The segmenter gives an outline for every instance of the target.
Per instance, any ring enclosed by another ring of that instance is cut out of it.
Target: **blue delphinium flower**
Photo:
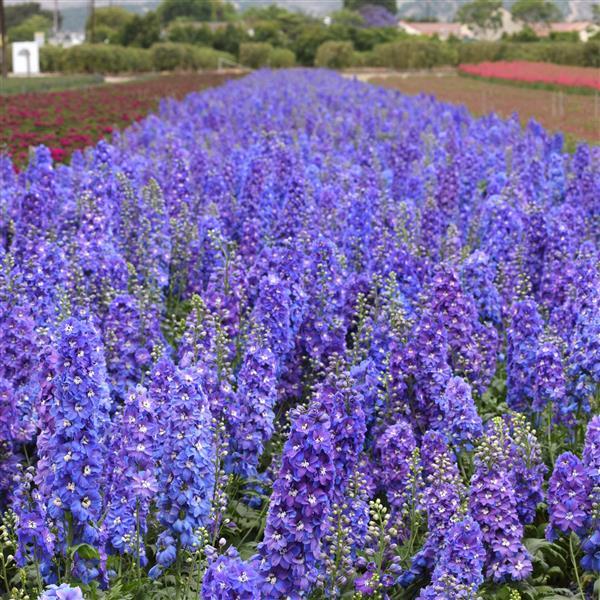
[[[451,370],[448,364],[449,349],[446,331],[439,319],[430,312],[425,312],[415,327],[405,348],[401,367],[402,372],[407,380],[407,392],[404,402],[411,407],[410,416],[422,431],[435,426],[442,418],[437,401],[443,394],[451,374]]]
[[[440,431],[428,431],[423,437],[421,448],[421,459],[423,466],[425,485],[422,501],[422,505],[427,515],[427,526],[428,532],[423,547],[412,559],[411,567],[400,579],[401,585],[407,585],[424,572],[431,569],[439,559],[448,530],[461,507],[461,500],[466,492],[462,483],[454,456],[449,449],[447,439]]]
[[[345,491],[350,479],[356,468],[364,445],[366,430],[364,411],[362,405],[363,399],[359,392],[354,388],[354,380],[348,373],[337,374],[332,371],[317,389],[313,401],[320,406],[329,416],[335,468],[335,477],[333,491],[335,501],[342,503]]]
[[[106,350],[106,358],[111,387],[119,398],[123,398],[129,387],[138,383],[141,379],[142,368],[150,363],[150,352],[147,345],[144,341],[144,330],[139,307],[135,298],[128,294],[121,294],[112,300],[103,324],[103,337]]]
[[[112,550],[121,553],[130,553],[140,557],[142,564],[146,561],[143,545],[139,544],[147,530],[146,519],[148,515],[151,501],[158,491],[156,476],[156,462],[158,429],[153,400],[144,387],[139,385],[126,393],[125,404],[113,420],[113,426],[110,432],[108,450],[111,456],[111,468],[108,476],[107,503],[106,516],[104,522],[104,533]]]
[[[49,586],[42,594],[38,600],[84,600],[83,591],[78,587],[72,587],[68,584],[64,583],[58,586],[54,585]]]
[[[55,548],[55,536],[51,530],[51,525],[44,500],[34,482],[34,467],[23,468],[16,467],[19,471],[12,479],[13,488],[12,490],[11,507],[17,518],[17,539],[18,543],[15,558],[18,565],[24,567],[29,563],[37,563],[41,574],[46,579],[51,578]]]
[[[231,441],[232,451],[227,461],[232,471],[247,477],[256,476],[258,463],[266,444],[274,432],[274,409],[277,399],[276,378],[277,360],[266,341],[264,332],[255,327],[250,334],[241,368],[237,379],[236,401],[229,412],[229,417],[231,424]]]
[[[507,331],[507,402],[510,408],[523,412],[531,410],[531,402],[535,395],[534,386],[534,378],[539,336],[542,331],[543,324],[534,300],[528,299],[515,302],[510,311],[510,324]]]
[[[411,484],[409,478],[413,453],[416,447],[416,440],[412,429],[409,423],[403,420],[399,420],[395,424],[388,426],[379,436],[376,442],[374,451],[380,473],[379,474],[381,488],[385,493],[392,508],[392,520],[401,519],[406,503],[410,500]],[[395,524],[402,526],[401,522]]]
[[[525,416],[519,413],[509,413],[503,416],[509,436],[504,438],[504,465],[511,478],[516,496],[517,511],[520,519],[524,525],[533,523],[538,505],[544,500],[544,479],[547,469],[542,457],[541,447],[534,431],[529,424]]]
[[[445,432],[449,439],[457,448],[472,449],[475,443],[482,433],[482,422],[477,412],[476,406],[471,393],[471,388],[467,382],[459,377],[452,377],[448,382],[442,397],[438,400],[442,416],[442,420],[435,426]]]
[[[542,412],[547,404],[551,404],[556,422],[564,424],[572,424],[573,419],[566,401],[566,381],[560,346],[557,340],[547,336],[541,336],[536,353],[535,373],[533,379],[533,399],[532,408],[534,412]]]
[[[433,572],[432,581],[418,596],[419,600],[471,600],[477,597],[477,592],[484,580],[482,572],[486,556],[483,544],[483,536],[478,523],[469,516],[465,516],[451,525],[445,537],[440,557]]]
[[[305,412],[297,412],[293,415],[290,433],[283,449],[281,467],[273,488],[263,541],[258,548],[261,575],[265,578],[263,593],[265,598],[288,598],[297,599],[308,594],[316,580],[322,555],[321,548],[331,504],[331,496],[335,471],[333,460],[333,451],[328,416],[316,406]]]
[[[591,506],[588,533],[582,542],[582,548],[584,555],[581,560],[582,568],[594,572],[600,572],[600,416],[596,416],[589,422],[586,434],[583,456],[583,462],[592,485],[591,498]]]
[[[0,416],[0,431],[4,425],[6,429],[0,439],[16,444],[26,443],[32,441],[36,427],[36,415],[40,391],[39,378],[37,370],[39,351],[39,337],[35,329],[34,311],[30,305],[11,305],[1,301],[0,306],[0,378],[6,399],[0,402],[6,408]],[[9,420],[6,410],[10,404],[12,416]]]
[[[581,536],[585,534],[587,522],[590,513],[591,505],[590,495],[592,488],[592,482],[586,471],[585,466],[579,458],[570,452],[565,452],[557,458],[549,483],[547,498],[549,521],[546,531],[546,538],[552,541],[558,538],[562,534],[568,534],[574,532]]]
[[[480,526],[486,551],[485,574],[495,581],[518,580],[526,579],[532,572],[531,557],[522,542],[523,528],[518,516],[516,496],[510,474],[506,469],[503,442],[508,436],[507,428],[500,418],[494,418],[485,435],[481,438],[475,461],[475,471],[471,481],[469,504],[470,513]]]
[[[67,541],[72,545],[79,543],[97,544],[100,539],[99,523],[103,506],[101,491],[105,483],[104,474],[106,451],[104,440],[110,406],[106,367],[101,341],[96,331],[87,319],[71,317],[64,321],[61,327],[57,350],[58,358],[56,365],[57,372],[54,384],[54,396],[48,408],[55,428],[47,438],[38,437],[38,452],[41,460],[51,467],[37,471],[46,479],[38,482],[41,493],[46,496],[49,517],[60,523],[70,522],[67,528],[61,531],[60,548],[65,553]],[[84,581],[89,581],[98,575],[97,565],[78,560],[75,573]]]
[[[157,564],[150,571],[151,577],[156,577],[175,561],[178,550],[183,549],[193,550],[199,543],[198,530],[208,525],[215,480],[215,465],[212,420],[206,398],[200,384],[200,378],[196,370],[175,368],[167,377],[168,415],[163,436],[159,431],[160,468],[158,478],[159,495],[157,501],[159,521],[164,528],[157,539]]]
[[[501,316],[502,300],[494,282],[496,274],[496,270],[486,253],[480,250],[477,250],[470,254],[462,265],[460,273],[465,290],[473,296],[478,312],[480,318],[484,321],[488,321],[497,326],[501,326]]]
[[[258,566],[255,561],[243,561],[235,548],[230,547],[226,554],[221,555],[212,560],[205,572],[202,583],[202,599],[207,600],[260,600],[265,597],[261,592],[263,581],[258,571]]]

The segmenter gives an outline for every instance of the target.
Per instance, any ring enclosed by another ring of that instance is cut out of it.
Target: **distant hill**
[[[470,0],[397,0],[399,18],[428,19],[435,19],[439,21],[451,21],[459,6]],[[63,30],[68,31],[83,31],[89,10],[89,0],[58,0],[59,8],[63,16]],[[342,0],[280,0],[276,3],[291,10],[304,11],[315,15],[324,16],[342,7]],[[565,20],[571,21],[578,20],[585,20],[591,18],[591,10],[594,0],[555,0],[562,12]],[[113,6],[121,6],[135,13],[142,13],[156,8],[161,0],[112,0]],[[239,9],[243,10],[253,6],[262,6],[274,3],[268,0],[238,0],[233,2]],[[54,0],[38,0],[46,8],[53,8]],[[109,5],[110,0],[95,0],[97,7]],[[504,0],[504,5],[508,8],[516,0]],[[20,0],[6,0],[10,4]]]

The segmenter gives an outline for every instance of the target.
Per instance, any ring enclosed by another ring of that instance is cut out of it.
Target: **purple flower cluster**
[[[451,525],[446,535],[440,557],[433,572],[431,584],[422,590],[418,598],[422,600],[453,600],[457,599],[466,600],[476,597],[479,588],[484,580],[482,571],[485,559],[485,551],[483,545],[483,537],[478,523],[472,518],[467,516],[458,520]]]
[[[208,525],[215,480],[215,464],[212,421],[206,398],[200,384],[198,373],[193,368],[183,369],[175,367],[167,377],[168,416],[164,428],[164,435],[159,432],[160,445],[157,449],[159,457],[158,485],[159,491],[157,503],[159,511],[159,520],[163,528],[157,540],[157,564],[149,572],[154,578],[174,562],[179,548],[194,549],[199,543],[199,529]]]
[[[556,539],[561,533],[566,534],[574,532],[581,536],[585,533],[588,516],[591,508],[590,498],[591,488],[591,481],[587,475],[585,467],[581,460],[570,452],[565,452],[557,458],[549,483],[547,498],[549,518],[549,522],[546,532],[546,537],[551,540]]]
[[[56,373],[53,396],[49,401],[48,411],[54,427],[47,437],[38,437],[38,487],[47,504],[48,515],[55,521],[69,524],[60,530],[60,547],[64,553],[68,544],[85,543],[96,545],[100,538],[99,522],[103,506],[101,494],[107,451],[104,441],[110,406],[110,400],[106,368],[101,340],[95,329],[85,317],[70,317],[61,326],[57,348]],[[97,566],[84,564],[81,560],[76,566],[79,577],[86,582],[98,576]]]
[[[15,560],[28,576],[19,595],[32,597],[49,583],[109,588],[106,595],[170,595],[185,582],[208,598],[298,598],[362,593],[393,597],[407,593],[425,598],[475,598],[480,588],[529,579],[533,567],[523,537],[547,518],[549,538],[576,532],[581,538],[584,569],[599,570],[598,405],[600,373],[600,283],[597,230],[600,150],[581,145],[573,155],[565,152],[561,136],[491,114],[474,120],[464,108],[406,96],[320,70],[264,71],[177,101],[164,101],[156,114],[55,166],[47,148],[33,150],[29,167],[17,174],[8,158],[0,155],[0,505],[16,528]],[[66,587],[44,591],[52,597],[73,593]],[[575,574],[569,564],[559,585]],[[147,574],[160,580],[146,587]],[[7,578],[18,582],[13,565]]]
[[[104,523],[105,534],[112,549],[122,553],[132,553],[145,562],[144,549],[140,542],[147,530],[147,517],[149,513],[151,501],[158,490],[156,475],[156,463],[158,428],[153,400],[144,387],[140,385],[127,391],[124,405],[115,418],[110,437],[109,446],[111,470],[108,474],[108,489],[105,502],[107,507]]]
[[[229,600],[235,598],[239,600],[259,600],[265,596],[260,595],[263,582],[258,570],[258,565],[251,561],[244,562],[234,548],[230,547],[226,554],[220,555],[210,563],[204,575],[202,585],[202,598],[209,600]]]
[[[260,571],[266,581],[262,592],[266,598],[300,598],[308,592],[316,580],[319,562],[322,558],[322,542],[331,505],[331,497],[335,472],[333,461],[333,449],[328,416],[317,405],[304,412],[297,412],[293,417],[290,433],[282,452],[282,465],[273,486],[263,543],[259,545]]]
[[[531,557],[522,542],[523,530],[517,510],[517,499],[510,473],[506,467],[503,442],[508,436],[508,431],[501,418],[495,418],[480,443],[476,458],[475,472],[471,481],[469,504],[470,513],[480,526],[486,551],[485,574],[495,581],[513,580],[517,581],[527,578],[532,572]]]

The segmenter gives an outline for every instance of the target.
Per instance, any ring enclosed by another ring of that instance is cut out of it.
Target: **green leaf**
[[[81,558],[87,560],[100,559],[100,556],[98,550],[89,544],[82,543],[77,545],[70,548],[69,550],[72,556],[76,554]]]

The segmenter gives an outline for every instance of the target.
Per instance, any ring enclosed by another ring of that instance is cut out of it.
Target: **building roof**
[[[546,25],[535,25],[532,27],[538,36],[547,36],[551,32],[558,32],[562,33],[573,32],[579,33],[595,26],[591,21],[576,21],[574,22],[557,22]]]

